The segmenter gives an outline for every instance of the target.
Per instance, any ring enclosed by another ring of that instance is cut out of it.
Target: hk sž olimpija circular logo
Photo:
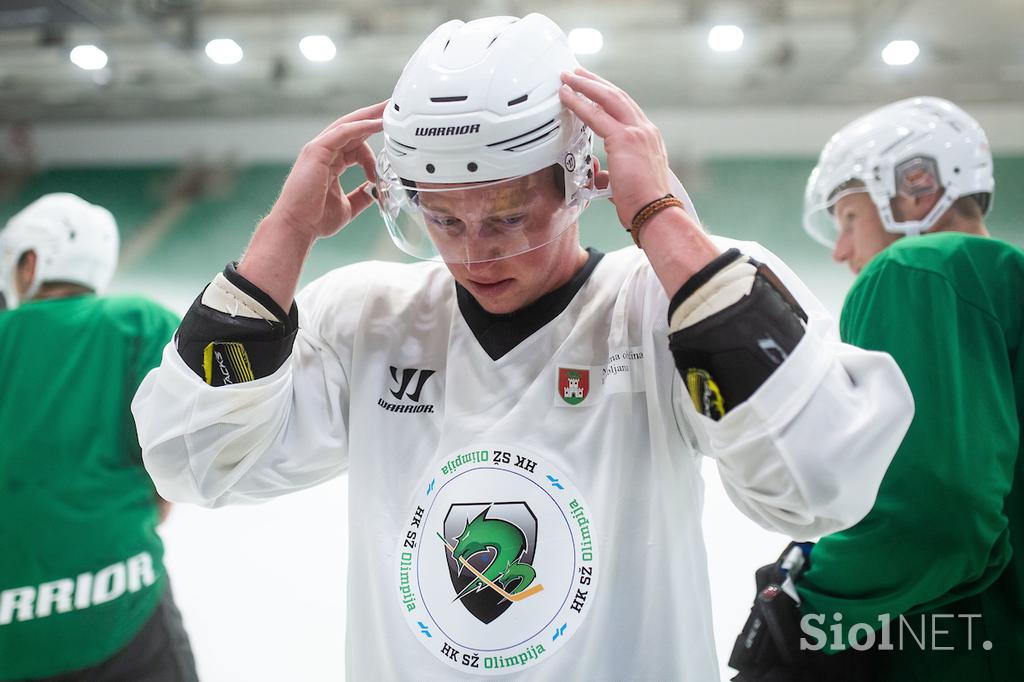
[[[594,600],[598,574],[597,557],[590,507],[572,484],[537,454],[516,447],[461,449],[440,460],[423,481],[399,542],[398,595],[400,606],[414,636],[439,659],[461,671],[482,674],[510,674],[549,660],[578,631]]]

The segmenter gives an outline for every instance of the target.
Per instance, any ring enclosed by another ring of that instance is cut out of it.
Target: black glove
[[[738,671],[732,682],[871,682],[877,678],[878,650],[860,651],[850,649],[834,654],[827,654],[823,651],[801,650],[800,605],[796,582],[800,575],[809,568],[812,543],[791,543],[775,563],[760,567],[755,574],[757,592],[750,614],[735,643],[728,665]]]

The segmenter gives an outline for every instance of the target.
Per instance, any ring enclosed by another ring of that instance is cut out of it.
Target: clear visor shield
[[[557,239],[577,221],[584,201],[568,205],[559,183],[564,176],[562,169],[556,166],[522,176],[487,182],[464,184],[438,184],[404,181],[394,172],[384,152],[377,158],[376,185],[377,201],[389,233],[396,245],[404,252],[418,259],[467,264],[509,258],[544,246]]]
[[[839,219],[836,213],[836,205],[843,198],[858,193],[868,193],[868,189],[861,184],[850,186],[829,192],[821,191],[809,191],[804,209],[803,222],[805,230],[817,241],[830,248],[834,247],[839,238],[841,229]]]

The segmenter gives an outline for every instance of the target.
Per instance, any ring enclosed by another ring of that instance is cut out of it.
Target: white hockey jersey
[[[442,264],[364,263],[335,270],[309,285],[298,297],[300,327],[291,359],[270,377],[232,386],[208,387],[168,345],[161,366],[148,375],[132,404],[147,468],[168,500],[212,506],[259,501],[314,485],[349,470],[350,554],[347,626],[347,675],[354,680],[447,680],[489,675],[535,680],[718,680],[705,553],[701,531],[702,489],[699,455],[714,457],[730,497],[745,514],[764,526],[804,539],[851,525],[866,514],[913,414],[912,397],[891,357],[842,345],[827,312],[785,265],[759,245],[714,238],[722,250],[734,246],[773,268],[810,315],[807,333],[789,357],[753,396],[716,423],[696,413],[667,349],[667,297],[642,251],[630,247],[604,256],[587,282],[560,314],[496,361],[485,353],[460,312],[453,280]]]

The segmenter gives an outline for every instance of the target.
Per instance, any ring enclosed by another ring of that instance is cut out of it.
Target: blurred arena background
[[[0,221],[46,192],[69,191],[109,208],[121,224],[122,253],[114,291],[148,294],[181,313],[215,272],[240,255],[255,224],[271,205],[295,155],[305,141],[342,113],[387,97],[405,61],[430,29],[447,19],[544,11],[572,34],[582,63],[627,89],[663,131],[674,165],[710,231],[760,241],[785,259],[837,315],[851,276],[803,233],[800,224],[803,187],[818,152],[830,134],[857,115],[892,100],[922,94],[951,98],[979,119],[989,135],[996,161],[997,189],[988,225],[994,236],[1024,244],[1024,2],[1017,0],[667,0],[530,2],[514,0],[453,0],[430,3],[390,0],[0,0]],[[178,507],[163,528],[173,584],[206,682],[343,679],[346,556],[361,549],[347,546],[346,480],[257,507],[210,511]],[[760,530],[731,507],[708,464],[705,530],[711,571],[719,658],[724,663],[753,595],[753,568],[774,559],[786,539]],[[367,259],[403,260],[372,209],[336,237],[318,244],[304,274],[304,282],[340,265]],[[631,245],[606,201],[592,206],[582,219],[583,243],[609,251]],[[362,178],[354,171],[342,179],[351,188]]]

